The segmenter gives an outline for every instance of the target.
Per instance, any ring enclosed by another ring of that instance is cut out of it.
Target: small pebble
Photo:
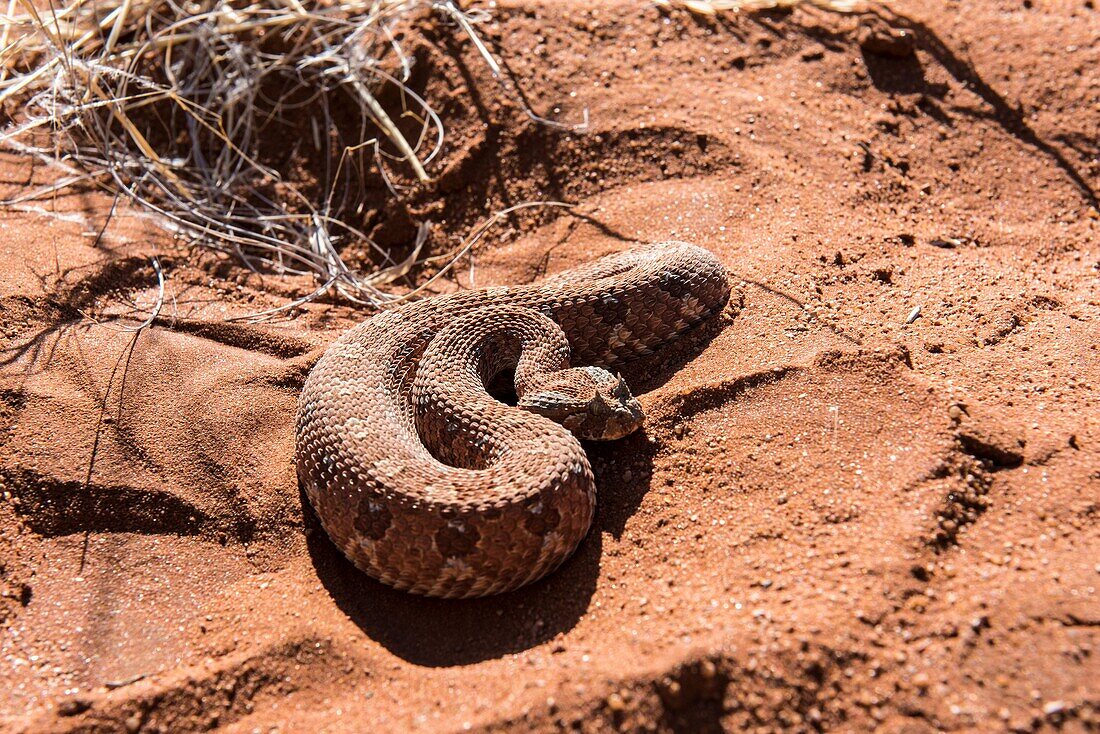
[[[1043,709],[1043,713],[1048,716],[1053,716],[1061,713],[1067,709],[1067,704],[1061,700],[1056,700],[1054,701],[1050,701],[1044,704]]]
[[[59,701],[57,708],[57,713],[61,716],[67,717],[78,715],[90,709],[92,705],[90,701],[78,697],[74,697]]]
[[[916,47],[914,35],[910,31],[877,24],[875,26],[862,28],[859,39],[860,48],[866,53],[897,58],[905,58],[913,55]]]

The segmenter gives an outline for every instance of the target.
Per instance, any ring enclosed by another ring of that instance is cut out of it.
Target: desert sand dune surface
[[[812,7],[706,16],[634,2],[557,3],[508,0],[480,28],[534,107],[564,120],[590,119],[586,133],[538,126],[496,84],[469,41],[427,13],[404,30],[425,96],[439,101],[448,136],[426,187],[378,209],[371,237],[405,253],[422,221],[432,221],[431,252],[448,252],[493,212],[524,201],[568,200],[575,208],[528,208],[503,219],[477,247],[474,272],[465,261],[432,290],[528,282],[638,243],[678,238],[710,248],[729,269],[734,291],[722,315],[674,346],[623,372],[648,414],[644,430],[620,441],[587,446],[599,488],[596,523],[574,557],[546,580],[506,595],[468,601],[429,600],[397,592],[360,574],[328,539],[299,488],[294,469],[294,410],[305,375],[326,346],[370,312],[338,298],[319,298],[268,322],[226,321],[287,303],[317,287],[309,278],[250,272],[237,261],[175,240],[124,200],[101,233],[113,197],[88,187],[4,210],[0,224],[0,729],[13,732],[708,731],[1087,731],[1100,724],[1100,212],[1100,15],[1091,1],[898,3],[866,14],[841,14]],[[0,172],[8,199],[57,175],[23,155],[5,154]],[[164,304],[152,325],[133,331],[159,295],[153,255],[165,275]],[[370,250],[348,243],[345,258],[370,267]]]

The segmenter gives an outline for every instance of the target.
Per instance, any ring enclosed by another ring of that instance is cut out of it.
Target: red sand
[[[536,106],[573,121],[588,107],[593,131],[581,136],[534,127],[497,89],[468,45],[437,21],[412,38],[448,125],[448,147],[430,188],[383,212],[374,235],[392,246],[408,246],[410,221],[435,221],[434,250],[443,253],[493,210],[532,198],[578,201],[576,212],[530,211],[493,230],[477,257],[477,284],[524,282],[636,242],[679,237],[712,247],[735,274],[735,295],[718,331],[629,374],[649,416],[645,434],[591,449],[600,489],[597,523],[575,557],[550,579],[514,594],[472,602],[436,602],[394,592],[357,573],[329,543],[300,496],[293,472],[292,413],[304,373],[324,346],[365,314],[343,305],[311,303],[295,319],[259,326],[223,322],[309,292],[311,283],[250,275],[237,263],[183,249],[144,220],[121,215],[94,246],[111,199],[72,193],[42,205],[55,215],[7,211],[0,223],[0,323],[5,347],[0,385],[0,728],[7,731],[579,731],[1084,730],[1100,726],[1100,528],[1100,251],[1096,192],[1100,184],[1100,16],[1090,0],[1060,2],[901,3],[882,22],[808,9],[704,18],[627,3],[574,6],[510,1],[485,29]],[[156,290],[150,254],[159,253],[169,279],[164,318],[137,336],[91,319],[150,307]],[[10,156],[1,168],[7,197],[48,173]],[[917,50],[890,39],[885,26],[911,29]]]

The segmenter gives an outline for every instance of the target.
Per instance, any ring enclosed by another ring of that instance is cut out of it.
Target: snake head
[[[533,387],[519,397],[518,407],[547,417],[561,424],[579,438],[585,440],[615,440],[630,434],[642,425],[644,413],[640,404],[633,396],[623,378],[598,367],[584,367],[561,370],[541,376]]]

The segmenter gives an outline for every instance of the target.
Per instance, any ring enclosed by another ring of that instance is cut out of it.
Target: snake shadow
[[[304,493],[300,491],[309,553],[317,576],[339,609],[369,637],[397,656],[413,664],[430,667],[442,667],[471,664],[516,653],[550,641],[572,629],[587,610],[598,580],[602,543],[601,533],[596,523],[575,554],[556,571],[537,583],[506,594],[471,600],[445,600],[417,596],[392,589],[359,571],[328,538]]]
[[[597,513],[591,530],[574,555],[556,571],[535,584],[505,594],[474,600],[442,600],[416,596],[395,590],[367,576],[352,565],[328,538],[302,489],[300,495],[309,555],[318,577],[338,608],[368,636],[405,661],[428,667],[465,665],[497,658],[548,643],[567,634],[586,613],[597,588],[603,554],[604,533],[620,539],[628,522],[649,490],[653,460],[659,448],[643,431],[616,442],[586,444],[598,487]],[[692,330],[657,354],[624,365],[621,371],[637,392],[649,391],[665,381],[720,331],[722,319],[714,319]]]

